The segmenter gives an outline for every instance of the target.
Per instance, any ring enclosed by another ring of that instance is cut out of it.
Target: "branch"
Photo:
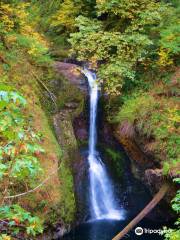
[[[33,71],[32,74],[36,79],[44,88],[48,93],[51,99],[55,105],[56,106],[57,106],[56,101],[56,97],[55,96],[48,88],[36,75]]]
[[[27,227],[21,224],[13,224],[13,227],[20,227],[25,228]],[[3,224],[9,225],[9,222],[7,221],[3,221],[5,220],[0,219],[0,222],[5,223]]]
[[[144,218],[153,208],[157,205],[167,192],[169,188],[169,184],[168,183],[164,183],[162,187],[161,187],[159,191],[153,198],[147,206],[131,221],[120,233],[115,236],[112,240],[119,240],[123,238],[128,232]]]
[[[44,185],[52,176],[53,175],[59,170],[60,166],[56,169],[56,170],[51,173],[49,177],[48,177],[37,186],[35,188],[23,193],[18,194],[11,196],[7,196],[3,198],[5,199],[10,199],[20,197],[28,194],[34,192]]]

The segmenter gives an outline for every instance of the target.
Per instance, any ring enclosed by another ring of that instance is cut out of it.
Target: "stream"
[[[85,156],[88,165],[87,180],[88,189],[82,185],[82,191],[86,191],[84,201],[87,201],[87,207],[88,216],[85,221],[78,226],[71,230],[71,232],[65,235],[62,239],[65,240],[110,240],[128,224],[132,218],[136,216],[151,199],[151,195],[144,185],[133,177],[130,169],[130,165],[128,157],[124,155],[124,167],[122,181],[117,183],[111,172],[110,167],[103,157],[103,151],[97,147],[97,121],[99,87],[97,82],[95,73],[88,70],[84,70],[84,73],[88,80],[90,97],[89,118],[89,135],[88,148],[84,149],[81,149],[81,155]],[[156,222],[149,219],[145,218],[137,226],[146,229],[160,229],[167,224],[160,219]],[[140,236],[135,234],[134,228],[129,234],[123,238],[133,240],[139,239],[146,240],[146,239],[157,240],[164,239],[158,233],[154,234],[147,233]],[[89,194],[86,194],[87,190]]]

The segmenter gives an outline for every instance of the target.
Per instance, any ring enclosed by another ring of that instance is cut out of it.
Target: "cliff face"
[[[77,84],[81,87],[83,84],[77,82],[80,77],[80,72],[75,70],[76,74],[72,73],[71,65],[61,63],[57,63],[59,70],[55,75],[55,67],[53,66],[53,59],[47,54],[50,45],[49,42],[43,34],[37,32],[36,25],[36,19],[33,15],[33,23],[30,23],[29,12],[26,4],[17,1],[12,3],[6,4],[4,0],[1,5],[1,17],[6,16],[4,20],[7,20],[10,24],[10,28],[6,29],[6,23],[1,27],[0,46],[0,85],[4,85],[24,96],[27,101],[27,107],[23,115],[29,120],[27,127],[31,128],[41,136],[42,135],[41,147],[45,150],[45,153],[37,152],[37,157],[43,170],[37,177],[37,182],[22,187],[17,185],[15,180],[13,187],[12,196],[25,192],[28,193],[12,200],[12,204],[16,203],[26,210],[32,213],[32,215],[39,216],[42,221],[51,226],[60,226],[60,236],[68,229],[68,225],[73,223],[75,218],[76,206],[74,192],[74,183],[72,169],[73,162],[76,157],[77,148],[72,125],[73,118],[80,113],[83,106],[84,97],[79,91]],[[66,74],[62,77],[64,71]],[[11,203],[8,200],[7,205]],[[44,238],[48,239],[48,236]]]
[[[178,87],[179,69],[178,67],[173,75],[169,76],[169,81],[157,80],[147,91],[140,91],[136,90],[130,94],[126,96],[125,100],[122,100],[121,105],[113,118],[114,124],[114,135],[123,146],[130,158],[134,175],[147,185],[152,193],[155,194],[160,188],[165,179],[170,182],[172,187],[164,199],[169,205],[176,192],[177,188],[172,180],[174,177],[178,177],[180,167],[179,158],[179,154],[180,154],[178,146],[179,140],[179,115],[178,100],[179,94]]]
[[[149,148],[151,143],[149,139],[142,136],[142,133],[138,132],[136,126],[125,122],[120,124],[114,128],[114,134],[119,143],[123,146],[131,161],[131,168],[133,175],[149,188],[150,192],[154,195],[158,192],[164,181],[166,177],[163,174],[163,169],[162,162],[157,159],[154,151]],[[177,189],[175,185],[171,182],[171,177],[169,174],[168,178],[172,185],[170,190],[164,199],[169,210],[169,217],[173,215],[170,210],[171,201],[175,194]]]
[[[60,76],[60,79],[56,81],[56,86],[51,86],[55,88],[55,95],[57,99],[57,108],[55,112],[52,117],[53,124],[58,142],[60,144],[63,153],[60,162],[59,172],[59,176],[61,183],[60,189],[61,193],[61,207],[60,214],[65,223],[74,223],[77,211],[77,201],[76,190],[75,171],[76,173],[80,170],[74,171],[75,166],[81,160],[78,148],[78,145],[74,130],[77,126],[73,126],[74,119],[78,117],[82,113],[84,106],[84,102],[86,91],[86,87],[85,82],[82,75],[78,69],[79,67],[76,65],[67,63],[57,62],[55,66],[57,77]]]
[[[45,154],[39,154],[39,158],[43,169],[43,174],[39,178],[38,185],[46,179],[45,183],[35,191],[26,195],[18,199],[18,201],[22,207],[40,216],[42,220],[47,221],[51,221],[47,216],[52,210],[55,206],[58,206],[60,197],[60,192],[58,186],[60,186],[60,181],[57,170],[62,152],[61,148],[56,139],[49,120],[47,116],[41,103],[40,99],[43,94],[46,99],[46,95],[41,89],[37,79],[41,79],[44,73],[44,69],[48,69],[46,67],[42,68],[36,66],[29,61],[26,55],[22,55],[20,63],[18,62],[12,66],[10,70],[8,71],[7,76],[2,83],[3,83],[22,94],[27,100],[27,109],[24,113],[24,117],[31,117],[34,130],[42,135],[42,139],[41,145],[45,150]],[[0,73],[4,74],[2,66],[0,63]]]
[[[75,222],[76,212],[76,200],[73,173],[73,165],[79,158],[78,148],[73,127],[73,121],[82,111],[84,106],[85,86],[82,76],[74,64],[72,69],[72,64],[56,63],[62,69],[51,67],[37,68],[31,65],[28,61],[24,61],[25,63],[18,67],[18,71],[16,71],[16,77],[18,74],[18,79],[12,80],[12,86],[17,87],[20,92],[24,95],[28,102],[27,115],[31,114],[33,121],[33,126],[36,131],[41,133],[43,137],[41,145],[45,150],[45,154],[41,154],[39,157],[44,173],[39,180],[43,182],[47,177],[47,181],[38,190],[24,196],[23,198],[19,199],[19,203],[25,208],[41,217],[44,222],[51,226],[54,226],[57,231],[56,237],[60,236],[69,230],[71,225]],[[51,238],[46,235],[46,239],[52,239],[52,234],[50,233]]]

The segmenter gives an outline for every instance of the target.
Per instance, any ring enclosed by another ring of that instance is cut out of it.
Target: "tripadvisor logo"
[[[143,228],[139,227],[136,227],[135,232],[136,235],[142,235],[143,233]]]
[[[139,235],[146,234],[155,234],[164,235],[162,234],[169,233],[169,234],[173,231],[170,229],[154,229],[144,228],[144,229],[140,227],[136,227],[135,230],[135,234],[141,236]]]

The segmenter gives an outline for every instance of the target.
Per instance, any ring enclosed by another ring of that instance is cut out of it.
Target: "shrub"
[[[16,204],[15,204],[8,206],[4,206],[0,208],[0,221],[2,224],[3,222],[5,226],[8,227],[8,232],[12,235],[16,235],[26,230],[27,235],[35,236],[38,234],[43,232],[43,228],[42,223],[38,217],[35,217],[25,210],[18,205]],[[2,239],[5,239],[5,237],[3,238],[4,233],[3,235],[2,233]]]
[[[40,145],[41,136],[33,130],[30,117],[25,117],[26,105],[26,99],[18,93],[12,90],[11,88],[4,85],[0,85],[0,178],[1,182],[0,186],[1,194],[1,202],[2,206],[0,209],[0,221],[5,227],[8,233],[14,236],[25,229],[28,235],[35,235],[43,231],[42,225],[38,217],[33,217],[18,205],[16,204],[11,205],[10,196],[18,194],[17,188],[24,192],[30,187],[34,186],[42,173],[42,169],[38,158],[44,151]],[[2,239],[5,239],[6,235],[2,235]],[[6,203],[8,198],[8,205]]]

